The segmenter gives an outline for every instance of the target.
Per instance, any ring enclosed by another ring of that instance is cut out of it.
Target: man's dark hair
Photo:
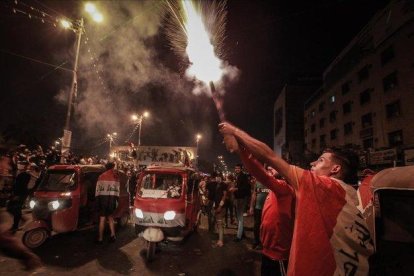
[[[105,164],[105,165],[106,170],[109,170],[114,168],[115,167],[115,163],[113,162],[109,162]]]
[[[336,148],[329,148],[324,150],[324,153],[331,153],[333,158],[334,162],[340,165],[342,170],[342,176],[345,183],[351,184],[355,184],[358,182],[358,178],[357,174],[359,165],[359,158],[357,154],[353,151],[348,149]]]
[[[240,167],[242,170],[243,166],[243,165],[239,163],[240,164],[236,164],[235,167]]]

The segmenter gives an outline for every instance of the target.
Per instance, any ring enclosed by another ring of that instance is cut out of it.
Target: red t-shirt
[[[276,260],[284,260],[288,259],[292,238],[294,221],[295,207],[295,200],[294,189],[284,181],[275,179],[274,177],[267,175],[267,174],[262,164],[248,154],[246,150],[242,148],[241,153],[241,158],[247,170],[261,183],[270,189],[271,191],[266,198],[262,212],[262,219],[260,231],[260,237],[263,248],[262,253],[271,259]]]
[[[299,188],[296,192],[297,201],[295,226],[290,255],[288,270],[288,275],[368,275],[369,269],[368,258],[373,252],[373,243],[365,221],[357,208],[358,202],[356,191],[350,186],[339,180],[323,176],[316,176],[313,172],[303,170],[295,166],[291,166],[289,179],[297,182],[292,184]]]

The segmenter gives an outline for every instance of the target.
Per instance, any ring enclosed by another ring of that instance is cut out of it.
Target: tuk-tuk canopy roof
[[[161,164],[156,164],[145,167],[147,168],[143,171],[160,171],[164,170],[169,171],[178,171],[183,172],[190,171],[195,172],[195,170],[193,168],[181,165],[170,163],[165,163]]]
[[[403,167],[398,167],[385,169],[377,173],[373,178],[371,182],[371,185],[374,190],[382,188],[407,188],[414,189],[414,166],[407,166]]]
[[[64,164],[60,165],[54,165],[48,168],[51,170],[80,170],[83,172],[101,172],[105,171],[105,167],[102,165],[67,165]]]

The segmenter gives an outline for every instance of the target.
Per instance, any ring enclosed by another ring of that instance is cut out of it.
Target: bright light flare
[[[196,140],[199,141],[202,137],[202,135],[201,134],[197,134],[196,136]]]
[[[101,14],[102,13],[96,12],[92,14],[92,18],[95,22],[100,23],[103,21],[103,15]]]
[[[187,1],[183,0],[182,5],[185,19],[184,26],[187,37],[187,43],[186,52],[191,63],[190,67],[186,70],[188,75],[193,76],[207,84],[211,81],[215,82],[220,80],[223,74],[222,65],[221,67],[222,62],[215,54],[213,45],[211,44],[209,34],[204,25],[201,15],[196,11],[192,1]]]
[[[143,117],[148,118],[150,115],[151,114],[147,111],[146,111],[143,113]]]
[[[103,15],[99,12],[94,4],[88,2],[88,3],[85,4],[85,11],[89,13],[94,21],[98,23],[101,23],[103,20]]]
[[[63,28],[67,29],[72,27],[72,26],[71,22],[67,21],[69,20],[61,19],[60,22]]]
[[[85,11],[91,14],[95,13],[97,10],[96,11],[96,6],[93,4],[88,2],[88,3],[85,4]]]

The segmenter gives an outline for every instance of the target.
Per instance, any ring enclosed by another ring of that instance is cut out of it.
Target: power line
[[[4,49],[0,49],[0,52],[4,52],[3,53],[15,56],[35,62],[41,64],[52,67],[56,70],[59,69],[61,69],[65,71],[73,72],[73,70],[62,66],[68,62],[66,61],[59,65],[57,65],[49,63],[39,60],[29,57],[18,54]]]

